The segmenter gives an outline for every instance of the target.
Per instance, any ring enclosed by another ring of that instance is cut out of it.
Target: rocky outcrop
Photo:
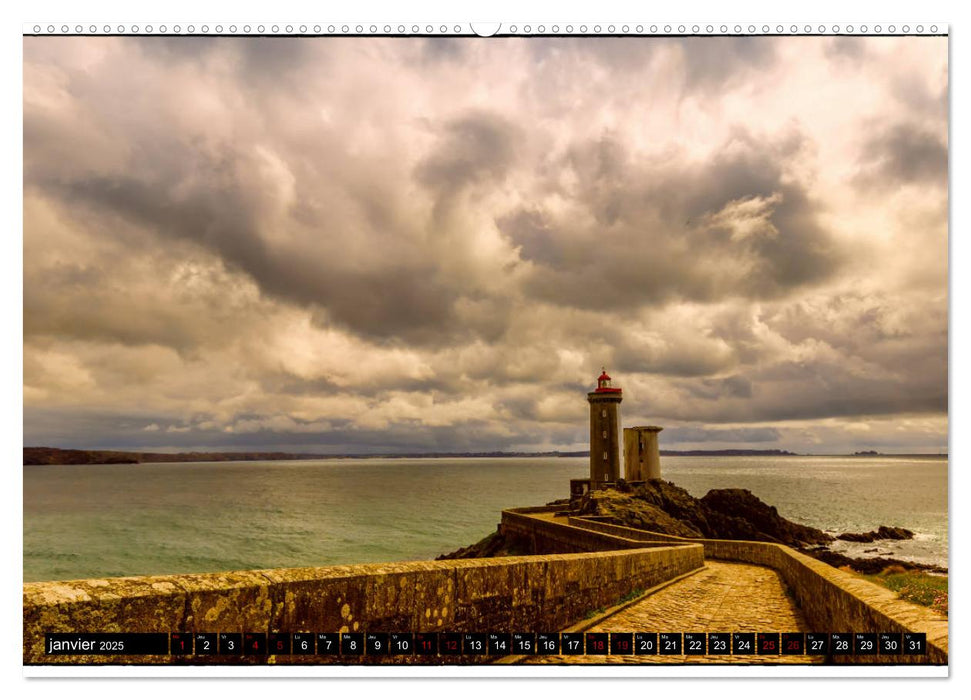
[[[795,523],[780,516],[776,508],[763,502],[746,489],[718,489],[709,491],[701,500],[701,504],[709,511],[714,530],[720,533],[720,537],[730,539],[745,539],[768,540],[796,546],[811,544],[827,544],[833,539],[830,535],[816,528]],[[747,536],[746,533],[752,534],[753,529],[756,536]]]
[[[871,557],[850,557],[844,554],[822,547],[803,551],[819,560],[838,568],[849,568],[859,573],[871,575],[879,574],[889,567],[894,566],[900,567],[904,570],[918,570],[939,573],[947,573],[947,569],[938,566],[916,563],[883,556]]]
[[[618,524],[679,536],[775,542],[798,547],[830,543],[833,538],[823,531],[787,520],[778,514],[777,509],[763,502],[746,489],[726,489],[712,490],[700,500],[692,496],[685,490],[664,480],[652,480],[628,493],[611,490],[594,491],[586,495],[580,505],[581,514],[605,517]]]
[[[449,560],[524,555],[532,553],[528,542],[519,541],[514,537],[497,532],[492,533],[476,543],[459,549],[447,554],[439,555],[435,560]]]
[[[581,502],[580,514],[599,516],[616,523],[667,534],[694,538],[706,536],[705,530],[699,527],[699,520],[703,520],[703,515],[698,512],[691,502],[682,497],[692,498],[676,486],[674,489],[659,489],[647,491],[640,489],[633,493],[624,493],[616,491],[596,491],[586,495]]]
[[[845,541],[854,542],[870,543],[879,540],[906,540],[911,539],[915,536],[913,532],[904,528],[896,527],[890,527],[882,525],[876,530],[865,533],[843,533],[837,536],[837,539]]]

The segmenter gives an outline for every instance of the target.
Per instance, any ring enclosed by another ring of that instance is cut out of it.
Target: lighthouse
[[[612,385],[611,378],[604,368],[597,380],[597,388],[587,395],[590,408],[590,489],[605,482],[616,482],[620,476],[621,437],[619,432],[620,420],[620,406],[622,399],[622,389]]]

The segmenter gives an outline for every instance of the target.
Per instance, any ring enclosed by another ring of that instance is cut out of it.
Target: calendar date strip
[[[765,655],[846,655],[909,656],[926,654],[926,633],[879,633],[841,632],[837,633],[669,632],[460,633],[440,632],[406,633],[354,632],[338,633],[46,633],[45,653],[52,656],[101,655],[237,656],[284,655],[359,657],[394,656],[623,655],[733,656]]]

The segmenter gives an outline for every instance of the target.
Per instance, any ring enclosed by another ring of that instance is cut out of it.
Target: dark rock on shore
[[[719,489],[709,491],[701,500],[702,505],[709,510],[720,537],[730,539],[745,539],[733,533],[740,523],[745,530],[752,528],[762,536],[754,539],[766,539],[792,545],[825,544],[832,541],[832,537],[821,530],[790,521],[780,516],[776,508],[763,502],[746,489]]]
[[[843,567],[848,567],[859,573],[875,575],[881,573],[889,566],[898,566],[905,570],[916,570],[940,573],[947,573],[947,569],[938,566],[922,564],[885,557],[859,558],[849,557],[841,553],[824,548],[820,548],[803,552],[819,560],[838,568]]]
[[[843,533],[838,535],[836,539],[852,542],[856,542],[869,543],[878,540],[906,540],[911,539],[915,536],[913,532],[904,528],[896,527],[890,527],[882,525],[876,530],[865,533]]]
[[[695,500],[685,491],[666,482],[651,482],[659,485],[652,488],[640,487],[632,493],[625,493],[612,490],[595,491],[585,495],[580,505],[579,514],[605,517],[618,524],[679,536],[695,538],[706,536],[707,523]]]
[[[661,480],[652,480],[635,488],[630,494],[609,490],[595,491],[585,496],[580,505],[581,514],[605,516],[620,524],[678,536],[723,539],[743,539],[773,542],[799,547],[816,544],[828,544],[834,538],[820,530],[792,522],[779,515],[777,509],[763,502],[746,489],[726,489],[712,490],[701,499],[696,499],[685,490],[669,482]]]
[[[437,557],[436,560],[444,560],[512,556],[531,554],[529,543],[520,541],[497,532],[492,533],[481,540],[471,545]]]

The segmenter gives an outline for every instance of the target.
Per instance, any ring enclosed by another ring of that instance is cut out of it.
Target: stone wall
[[[847,572],[835,568],[783,545],[763,542],[684,538],[629,528],[580,517],[571,517],[568,522],[600,533],[630,540],[652,541],[665,543],[692,542],[703,545],[706,558],[738,561],[767,566],[778,571],[802,609],[808,622],[821,632],[864,631],[925,633],[927,637],[928,661],[946,665],[948,653],[948,619],[925,607],[902,600],[892,591]],[[857,663],[868,657],[851,657]]]
[[[530,515],[537,512],[524,509],[510,509],[502,512],[500,533],[522,542],[535,554],[593,552],[617,549],[626,549],[665,546],[666,543],[651,539],[627,537],[537,518]]]
[[[418,562],[232,572],[216,574],[141,577],[23,584],[24,630],[23,663],[173,663],[173,657],[44,656],[44,632],[289,632],[556,631],[576,622],[592,610],[610,605],[637,589],[646,589],[703,566],[702,546],[678,545],[588,553],[467,560]],[[279,657],[243,658],[249,662],[334,663],[331,657]],[[207,657],[207,661],[227,661],[220,657]]]

